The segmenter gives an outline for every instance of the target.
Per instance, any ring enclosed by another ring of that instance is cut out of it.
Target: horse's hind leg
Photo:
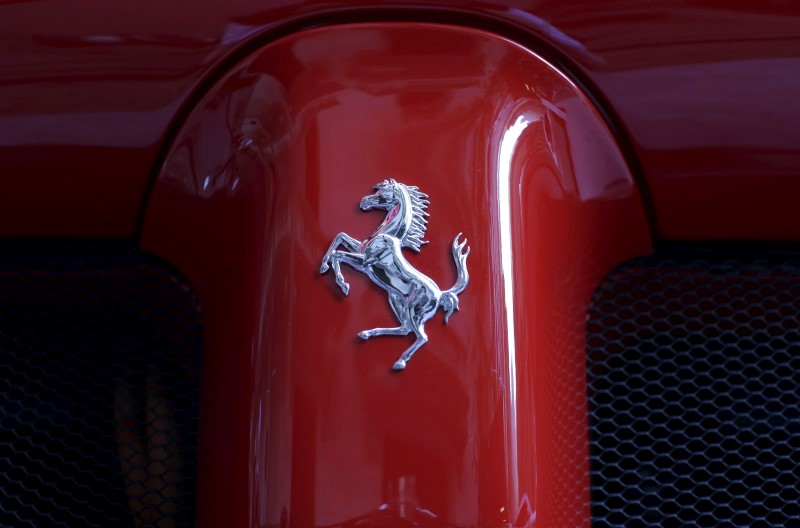
[[[377,328],[360,332],[357,337],[365,340],[375,336],[384,335],[406,335],[412,331],[408,321],[401,315],[403,306],[404,299],[400,296],[396,294],[389,294],[389,303],[393,313],[394,313],[401,325],[400,327],[386,328]]]
[[[358,333],[358,337],[365,340],[369,339],[371,337],[385,335],[406,335],[411,332],[411,329],[406,326],[400,326],[402,327],[386,328],[377,328],[363,331]]]
[[[427,336],[422,325],[417,325],[412,322],[413,331],[416,333],[417,339],[414,344],[406,350],[394,364],[392,370],[396,371],[405,369],[407,363],[418,349],[424,345],[428,340]]]

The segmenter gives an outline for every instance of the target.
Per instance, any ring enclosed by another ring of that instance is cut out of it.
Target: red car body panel
[[[356,526],[359,520],[383,526],[530,526],[575,526],[589,522],[583,323],[590,294],[604,273],[625,259],[650,252],[650,234],[636,186],[612,137],[592,105],[569,80],[531,52],[494,34],[452,27],[408,23],[337,26],[298,33],[262,48],[218,81],[186,121],[164,163],[146,214],[142,246],[186,272],[206,309],[206,353],[198,519],[202,526],[276,526],[288,519],[292,526]],[[358,211],[357,201],[387,176],[414,184],[431,197],[429,243],[411,262],[443,286],[455,280],[448,246],[457,232],[464,232],[472,248],[468,263],[471,281],[448,327],[437,316],[427,324],[430,340],[402,373],[389,373],[393,361],[411,342],[406,338],[376,337],[365,343],[354,338],[361,329],[393,324],[385,293],[351,270],[343,268],[353,286],[348,298],[318,268],[329,242],[341,230],[363,239],[384,217]]]
[[[7,180],[0,198],[0,236],[132,237],[137,231],[148,184],[157,173],[162,151],[187,112],[212,82],[246,53],[278,37],[307,27],[356,21],[410,20],[448,23],[485,29],[511,38],[543,54],[578,81],[606,115],[645,190],[656,235],[671,239],[797,239],[800,234],[800,217],[792,213],[798,189],[798,126],[796,65],[800,51],[800,8],[790,3],[768,5],[752,0],[731,2],[555,1],[510,2],[494,0],[453,3],[444,1],[365,3],[348,0],[325,2],[296,0],[271,6],[248,0],[194,4],[146,1],[110,4],[96,0],[82,0],[65,5],[50,1],[3,2],[0,29],[2,43],[0,97],[0,169]]]

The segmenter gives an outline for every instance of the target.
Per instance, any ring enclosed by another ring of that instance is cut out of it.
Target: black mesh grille
[[[682,254],[634,260],[611,273],[594,295],[587,325],[588,378],[590,403],[592,513],[594,526],[724,527],[743,526],[800,526],[800,257],[793,255],[711,257]]]
[[[0,256],[0,526],[26,527],[112,527],[137,526],[180,527],[193,525],[200,335],[200,314],[191,290],[170,269],[142,255],[133,253],[74,257],[67,255]]]

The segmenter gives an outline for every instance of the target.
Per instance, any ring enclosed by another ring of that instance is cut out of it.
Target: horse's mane
[[[430,203],[426,198],[429,196],[421,192],[418,187],[405,185],[400,183],[395,184],[399,186],[403,186],[406,189],[411,201],[412,217],[412,222],[401,243],[404,247],[408,247],[418,252],[420,251],[421,246],[428,243],[428,241],[423,240],[427,229],[427,218],[430,215],[425,211]]]

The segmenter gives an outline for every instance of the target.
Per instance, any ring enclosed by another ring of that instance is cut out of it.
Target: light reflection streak
[[[512,504],[517,504],[519,484],[517,457],[517,421],[516,410],[517,388],[514,292],[513,255],[511,223],[511,167],[512,159],[518,140],[532,120],[521,114],[510,128],[506,130],[501,141],[498,159],[498,206],[500,230],[500,248],[506,318],[507,344],[508,352],[507,366],[508,370],[509,406],[508,420],[509,430],[506,460],[509,476],[512,480],[509,488]]]

